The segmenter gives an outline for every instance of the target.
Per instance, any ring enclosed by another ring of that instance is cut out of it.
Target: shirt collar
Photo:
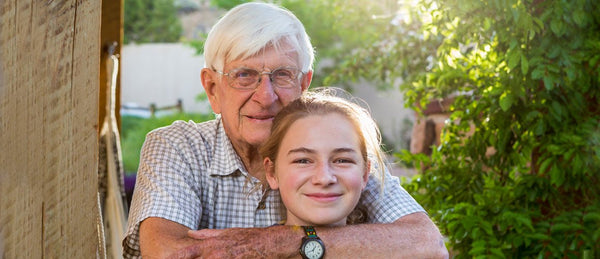
[[[219,175],[224,176],[233,174],[239,170],[242,174],[247,175],[247,171],[240,158],[235,151],[232,145],[230,140],[226,134],[221,118],[219,117],[217,122],[218,126],[216,139],[215,146],[215,154],[214,158],[215,160],[211,169],[211,175]]]

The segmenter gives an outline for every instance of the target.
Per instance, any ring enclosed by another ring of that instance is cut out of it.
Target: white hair
[[[312,45],[303,25],[294,14],[288,10],[273,4],[251,2],[236,6],[223,16],[210,31],[204,45],[205,67],[222,70],[227,62],[249,58],[269,46],[274,47],[276,51],[281,51],[281,44],[292,47],[298,55],[298,64],[303,72],[307,72],[312,69],[314,58],[314,51]]]

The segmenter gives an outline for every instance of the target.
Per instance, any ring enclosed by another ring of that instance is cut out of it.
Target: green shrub
[[[451,116],[441,137],[441,145],[435,149],[431,157],[415,156],[405,153],[398,156],[425,166],[423,174],[413,179],[407,188],[428,209],[450,241],[450,247],[463,258],[600,258],[600,87],[600,17],[598,1],[491,1],[450,0],[446,1],[426,1],[439,7],[430,28],[437,28],[444,40],[438,49],[437,63],[431,71],[415,81],[407,94],[412,103],[423,103],[460,92],[451,108]]]
[[[121,119],[122,126],[121,137],[123,164],[126,174],[136,173],[139,164],[140,152],[147,133],[154,129],[172,124],[174,121],[181,120],[187,121],[191,120],[198,123],[209,120],[214,118],[215,115],[185,113],[178,113],[178,114],[156,117],[144,118],[133,116],[122,116]]]

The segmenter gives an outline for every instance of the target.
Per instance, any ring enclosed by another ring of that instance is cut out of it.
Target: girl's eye
[[[292,161],[294,162],[292,163],[303,164],[308,164],[310,161],[307,159],[297,159]]]
[[[354,161],[350,159],[342,158],[337,158],[339,159],[335,159],[334,162],[335,163],[354,163]]]

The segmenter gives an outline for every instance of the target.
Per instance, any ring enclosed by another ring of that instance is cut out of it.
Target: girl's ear
[[[278,181],[275,174],[275,170],[273,161],[271,161],[268,157],[264,159],[263,163],[265,170],[265,175],[271,189],[276,190],[278,189]]]
[[[363,182],[362,187],[363,191],[366,187],[368,180],[371,168],[371,162],[369,161],[367,161],[366,164],[364,171],[363,178],[362,176]]]

